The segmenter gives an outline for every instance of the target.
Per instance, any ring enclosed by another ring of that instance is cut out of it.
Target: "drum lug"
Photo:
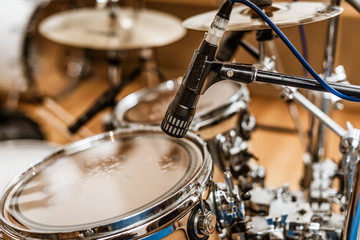
[[[214,231],[216,227],[216,219],[215,214],[210,211],[206,211],[205,213],[200,213],[196,215],[194,222],[194,230],[196,235],[200,238],[204,237],[205,236],[210,236]]]
[[[243,154],[241,153],[247,152],[247,142],[243,140],[239,135],[238,137],[238,132],[235,128],[229,131],[222,134],[218,134],[216,137],[209,142],[209,149],[215,161],[221,166],[223,171],[226,171],[232,168],[234,164],[245,162],[249,159],[242,159]]]
[[[240,136],[245,140],[249,140],[251,136],[251,134],[255,129],[257,124],[256,119],[252,114],[251,115],[247,109],[246,110],[242,112],[238,120],[238,124],[239,132]]]
[[[254,162],[250,162],[251,158],[252,159],[258,160],[253,154],[248,152],[248,143],[239,136],[240,134],[236,128],[222,134],[218,134],[215,138],[208,141],[208,147],[213,159],[220,167],[222,171],[231,171],[232,175],[240,181],[245,188],[250,184],[257,183],[263,187],[265,176],[265,169]]]
[[[200,194],[200,198],[199,196],[200,201],[198,205],[194,208],[190,214],[188,223],[187,232],[190,240],[195,239],[203,240],[208,239],[209,236],[215,231],[216,227],[216,217],[214,213],[210,211],[210,209],[209,205],[205,202],[204,202],[202,198],[202,194]]]
[[[235,233],[242,235],[246,232],[245,225],[245,213],[243,201],[240,194],[237,186],[233,184],[232,179],[231,173],[227,171],[225,174],[225,183],[214,183],[212,186],[211,192],[209,200],[212,204],[211,206],[212,210],[216,213],[217,221],[217,227],[219,232],[227,235]]]

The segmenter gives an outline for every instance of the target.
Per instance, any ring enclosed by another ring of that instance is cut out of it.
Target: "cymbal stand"
[[[339,15],[329,19],[328,25],[327,38],[325,49],[325,53],[323,65],[324,71],[323,77],[326,82],[331,76],[332,72],[334,68],[334,61],[337,41],[339,20]],[[312,125],[309,130],[310,132],[309,143],[307,151],[309,152],[311,157],[311,161],[315,162],[319,162],[324,158],[325,148],[325,127],[322,122],[316,119],[312,118]],[[331,99],[332,95],[327,93],[321,93],[317,94],[314,94],[314,101],[319,108],[324,112],[328,114],[332,103]],[[331,0],[331,4],[337,6],[341,5],[339,0]],[[334,100],[338,102],[338,99]]]
[[[277,54],[276,48],[273,41],[272,29],[266,29],[264,30],[258,30],[256,34],[257,34],[257,40],[259,45],[258,50],[259,55],[257,64],[255,64],[258,68],[270,71],[277,72],[277,70],[283,71],[282,65],[275,54]],[[305,149],[306,143],[305,135],[300,123],[299,118],[299,114],[296,106],[292,100],[286,101],[288,107],[289,113],[294,123],[297,132],[300,138],[301,144]],[[271,57],[266,57],[265,43],[268,43],[271,48]]]
[[[123,53],[124,52],[113,50],[109,50],[107,53],[107,61],[108,67],[107,65],[108,79],[109,83],[111,87],[115,87],[121,80],[122,75],[122,71],[121,67],[119,67],[121,64],[121,60]]]

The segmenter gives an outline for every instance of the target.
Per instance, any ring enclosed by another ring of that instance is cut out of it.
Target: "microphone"
[[[216,50],[216,46],[212,45],[205,41],[203,41],[199,50],[196,50],[193,57],[187,72],[184,77],[179,89],[176,95],[169,105],[166,113],[161,125],[161,129],[170,136],[180,138],[184,136],[188,130],[195,114],[198,101],[204,85],[205,79],[209,70],[206,64],[207,60],[215,55],[213,50]],[[204,56],[202,49],[206,48],[208,47],[211,52]]]
[[[170,104],[161,125],[161,129],[170,136],[180,138],[184,136],[188,131],[196,111],[196,107],[201,94],[203,94],[210,84],[206,82],[207,77],[211,69],[211,63],[214,59],[219,43],[226,29],[234,3],[228,0],[226,0],[216,15],[209,30],[202,41],[199,48],[195,51],[187,71],[184,77],[181,85],[176,95]]]

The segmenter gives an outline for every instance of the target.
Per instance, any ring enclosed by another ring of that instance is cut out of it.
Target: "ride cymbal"
[[[51,16],[42,21],[39,27],[40,33],[52,41],[63,44],[78,47],[106,50],[123,50],[145,48],[156,47],[166,45],[176,41],[185,35],[186,30],[181,25],[181,21],[175,17],[169,14],[153,10],[146,9],[136,12],[129,8],[121,8],[117,7],[109,9],[98,9],[88,8],[76,9],[59,13]]]
[[[316,2],[279,2],[265,8],[263,10],[274,23],[279,27],[287,27],[311,23],[331,18],[340,14],[343,10],[343,8],[322,3]],[[233,10],[226,31],[234,31],[257,30],[270,28],[256,13],[246,6],[236,6]],[[208,30],[217,11],[211,11],[188,18],[183,23],[183,27],[190,29],[204,31]]]

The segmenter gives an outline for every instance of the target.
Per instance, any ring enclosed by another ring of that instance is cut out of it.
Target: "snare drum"
[[[203,139],[210,139],[216,136],[217,133],[222,133],[229,130],[235,126],[240,114],[247,112],[249,97],[248,90],[245,85],[240,84],[229,81],[222,81],[211,86],[200,98],[197,107],[197,111],[193,119],[190,129],[200,134]],[[178,82],[170,80],[152,88],[148,88],[140,90],[129,95],[120,101],[115,108],[113,116],[113,122],[115,127],[125,127],[141,125],[151,125],[160,126],[169,104],[174,97],[180,85]]]
[[[175,139],[163,134],[159,128],[139,128],[135,130],[128,129],[105,133],[75,142],[61,148],[21,174],[7,187],[0,202],[1,212],[0,218],[3,234],[10,239],[136,239],[140,238],[151,239],[160,239],[180,228],[187,229],[187,234],[200,233],[214,227],[215,217],[198,217],[200,196],[206,197],[213,170],[211,158],[200,138],[190,132],[184,139]]]

